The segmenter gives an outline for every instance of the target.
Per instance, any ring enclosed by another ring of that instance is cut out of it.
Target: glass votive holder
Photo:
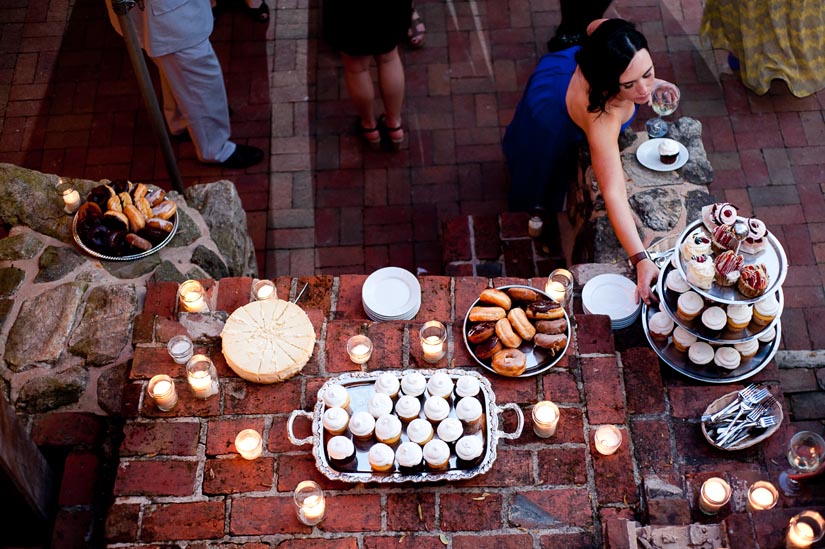
[[[170,339],[167,345],[168,353],[175,363],[180,364],[186,364],[192,357],[194,353],[194,348],[192,340],[186,335],[176,335]]]
[[[194,313],[201,312],[208,312],[208,307],[206,301],[206,292],[201,283],[196,280],[188,280],[180,284],[179,291],[179,301],[181,310]]]
[[[351,361],[357,364],[363,364],[369,360],[373,349],[373,345],[371,341],[367,336],[358,334],[349,338],[346,347],[347,352]]]
[[[552,298],[560,304],[567,310],[572,302],[574,281],[572,273],[565,269],[555,269],[549,276],[545,288],[545,292]]]
[[[155,402],[158,409],[162,411],[169,411],[174,408],[178,401],[178,397],[175,388],[174,381],[167,375],[162,374],[152,377],[149,381],[147,391],[149,395]]]
[[[543,227],[543,220],[541,216],[537,215],[534,215],[529,218],[528,223],[528,235],[532,238],[537,238],[541,235]]]
[[[711,515],[717,514],[723,506],[727,504],[731,496],[731,487],[725,480],[717,477],[711,477],[704,482],[700,490],[699,507],[704,514]]]
[[[786,537],[786,548],[791,549],[805,549],[810,547],[815,543],[821,540],[825,534],[825,520],[817,511],[807,510],[796,515],[790,519],[788,530]]]
[[[550,401],[539,401],[533,408],[531,414],[534,433],[541,438],[548,438],[554,435],[556,430],[559,419],[559,410],[557,405]]]
[[[323,520],[325,513],[325,498],[323,492],[318,484],[313,481],[302,481],[297,486],[294,491],[293,497],[296,508],[297,517],[303,524],[311,526],[318,524]]]
[[[72,183],[66,181],[58,177],[58,183],[55,188],[57,192],[61,197],[64,203],[64,211],[68,214],[74,214],[79,208],[81,204],[81,198],[79,193]]]
[[[621,431],[615,425],[602,425],[597,428],[594,434],[594,442],[597,452],[603,455],[610,455],[615,453],[621,445],[622,439]]]
[[[420,330],[419,335],[424,360],[429,363],[436,363],[442,359],[446,353],[446,343],[447,331],[445,326],[440,321],[432,320],[425,323]]]
[[[208,356],[202,354],[198,354],[193,356],[187,363],[186,367],[188,383],[193,394],[196,398],[205,399],[219,393],[219,380],[215,366]]]
[[[758,481],[749,486],[747,497],[748,502],[747,507],[751,512],[771,509],[775,506],[778,500],[778,491],[772,483],[765,481]]]
[[[251,291],[251,299],[254,301],[262,300],[277,299],[277,292],[275,284],[271,280],[261,279],[262,280],[257,280],[253,283]]]
[[[262,454],[263,448],[262,437],[260,433],[254,429],[244,429],[238,433],[235,439],[235,447],[242,458],[249,460],[254,460]]]

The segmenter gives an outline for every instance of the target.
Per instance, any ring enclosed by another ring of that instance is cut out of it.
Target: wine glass
[[[800,482],[791,476],[795,473],[803,474],[815,471],[819,466],[825,456],[825,441],[819,434],[809,431],[799,431],[791,438],[787,453],[787,457],[792,469],[791,471],[783,471],[779,478],[779,484],[784,496],[797,496],[801,489]]]
[[[646,122],[646,129],[650,138],[660,138],[666,136],[668,129],[667,123],[662,117],[667,116],[675,112],[678,107],[680,96],[680,89],[670,82],[662,81],[656,84],[651,94],[650,103],[651,107],[658,116]]]

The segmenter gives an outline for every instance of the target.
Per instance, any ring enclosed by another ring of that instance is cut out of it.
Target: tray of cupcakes
[[[483,290],[466,314],[463,327],[465,344],[472,357],[484,368],[501,375],[511,377],[528,377],[542,373],[554,366],[566,352],[571,338],[569,317],[563,307],[545,292],[525,285],[508,285]]]
[[[456,369],[435,370],[380,371],[347,373],[327,381],[319,390],[316,404],[311,412],[296,410],[291,413],[287,425],[288,437],[294,445],[311,445],[317,469],[328,478],[345,482],[377,482],[381,483],[424,482],[467,479],[486,473],[495,462],[497,442],[501,439],[514,439],[521,435],[524,419],[520,409],[515,403],[497,404],[490,382],[476,372]],[[299,440],[294,433],[294,420],[303,416],[312,422],[312,435]],[[506,410],[514,411],[518,422],[513,432],[503,431],[500,415]]]
[[[781,333],[780,318],[784,302],[781,286],[787,272],[787,261],[783,248],[759,219],[741,219],[733,206],[726,203],[717,203],[703,207],[702,218],[687,226],[676,242],[671,260],[662,266],[656,290],[660,300],[659,310],[645,306],[642,314],[644,331],[652,347],[667,364],[688,377],[712,383],[728,383],[743,380],[755,374],[767,365],[778,349]]]

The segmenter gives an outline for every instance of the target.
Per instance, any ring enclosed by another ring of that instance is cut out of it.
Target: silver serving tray
[[[694,380],[717,384],[723,384],[737,382],[749,378],[764,369],[777,352],[781,338],[781,324],[778,320],[775,324],[776,336],[772,341],[767,343],[760,342],[758,352],[752,357],[742,360],[739,367],[734,370],[728,370],[717,367],[712,363],[700,366],[692,363],[688,358],[688,353],[678,351],[672,343],[671,336],[663,343],[650,337],[648,321],[659,309],[643,305],[642,316],[643,329],[646,337],[652,348],[665,363],[678,372]]]
[[[657,292],[661,299],[665,311],[676,324],[681,326],[691,334],[711,343],[734,344],[755,338],[778,323],[784,306],[784,296],[781,287],[776,290],[775,296],[779,304],[779,311],[774,320],[766,326],[761,326],[752,322],[745,328],[737,331],[726,328],[721,331],[713,331],[707,328],[701,321],[701,314],[691,321],[686,321],[677,315],[677,301],[680,294],[666,288],[666,279],[669,273],[674,270],[672,263],[667,262],[661,270],[657,285]],[[726,308],[726,303],[718,303],[719,307]]]
[[[326,443],[329,437],[322,426],[322,417],[325,409],[324,398],[325,391],[332,385],[343,385],[349,392],[351,401],[350,406],[353,412],[365,410],[376,379],[383,371],[345,373],[326,382],[319,390],[317,400],[312,412],[296,410],[291,413],[287,425],[287,433],[291,442],[298,446],[311,444],[316,466],[321,473],[331,480],[355,483],[375,482],[385,483],[453,481],[469,479],[488,472],[496,459],[496,449],[499,439],[515,439],[520,436],[524,423],[523,413],[515,403],[496,405],[495,395],[488,380],[476,372],[456,369],[428,370],[391,371],[400,378],[408,372],[416,371],[428,377],[437,372],[447,373],[454,380],[463,375],[476,376],[480,385],[479,399],[484,411],[483,429],[474,436],[483,437],[484,449],[480,462],[469,468],[459,468],[455,454],[451,453],[449,469],[437,472],[425,471],[408,475],[397,470],[385,473],[372,471],[367,460],[368,447],[356,442],[356,459],[353,467],[337,468],[329,463],[326,453]],[[293,428],[294,421],[299,415],[312,420],[312,435],[302,439],[296,438]],[[513,410],[517,416],[517,425],[514,432],[508,433],[500,429],[499,414],[506,410]],[[401,442],[407,441],[405,429],[402,429]],[[455,417],[454,407],[451,402],[450,417]]]
[[[518,349],[526,355],[526,370],[517,378],[530,377],[543,373],[553,367],[566,353],[571,341],[571,323],[567,311],[563,311],[567,326],[566,334],[567,340],[564,349],[554,355],[548,350],[534,345],[532,341],[523,341]],[[464,343],[469,353],[479,365],[490,371],[499,375],[491,366],[491,359],[483,360],[476,356],[472,346],[467,338],[468,331],[473,323],[469,319],[470,308],[478,305],[480,300],[476,299],[469,307],[465,316],[463,327]],[[523,285],[506,285],[495,288],[501,290],[512,288],[525,288],[535,291],[546,299],[554,300],[547,293],[534,287]]]
[[[772,233],[768,232],[766,236],[767,243],[764,249],[757,254],[742,253],[745,265],[754,264],[764,264],[769,280],[768,286],[762,295],[752,298],[747,297],[738,291],[735,285],[731,287],[720,286],[714,282],[709,290],[699,288],[688,282],[692,289],[704,297],[717,302],[729,304],[742,303],[753,303],[760,300],[766,295],[776,291],[782,284],[787,274],[788,268],[788,261],[782,246]],[[681,252],[682,245],[688,236],[696,229],[701,227],[706,236],[711,237],[700,218],[687,226],[678,238],[675,249],[676,257],[676,267],[686,280],[686,260]],[[745,217],[737,219],[746,221]]]

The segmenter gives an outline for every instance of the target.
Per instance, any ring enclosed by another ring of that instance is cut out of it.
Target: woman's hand
[[[655,263],[649,259],[645,258],[637,263],[636,267],[637,277],[636,295],[637,301],[640,299],[645,303],[649,305],[658,301],[655,295],[651,291],[651,287],[655,282],[659,275],[659,270]]]

